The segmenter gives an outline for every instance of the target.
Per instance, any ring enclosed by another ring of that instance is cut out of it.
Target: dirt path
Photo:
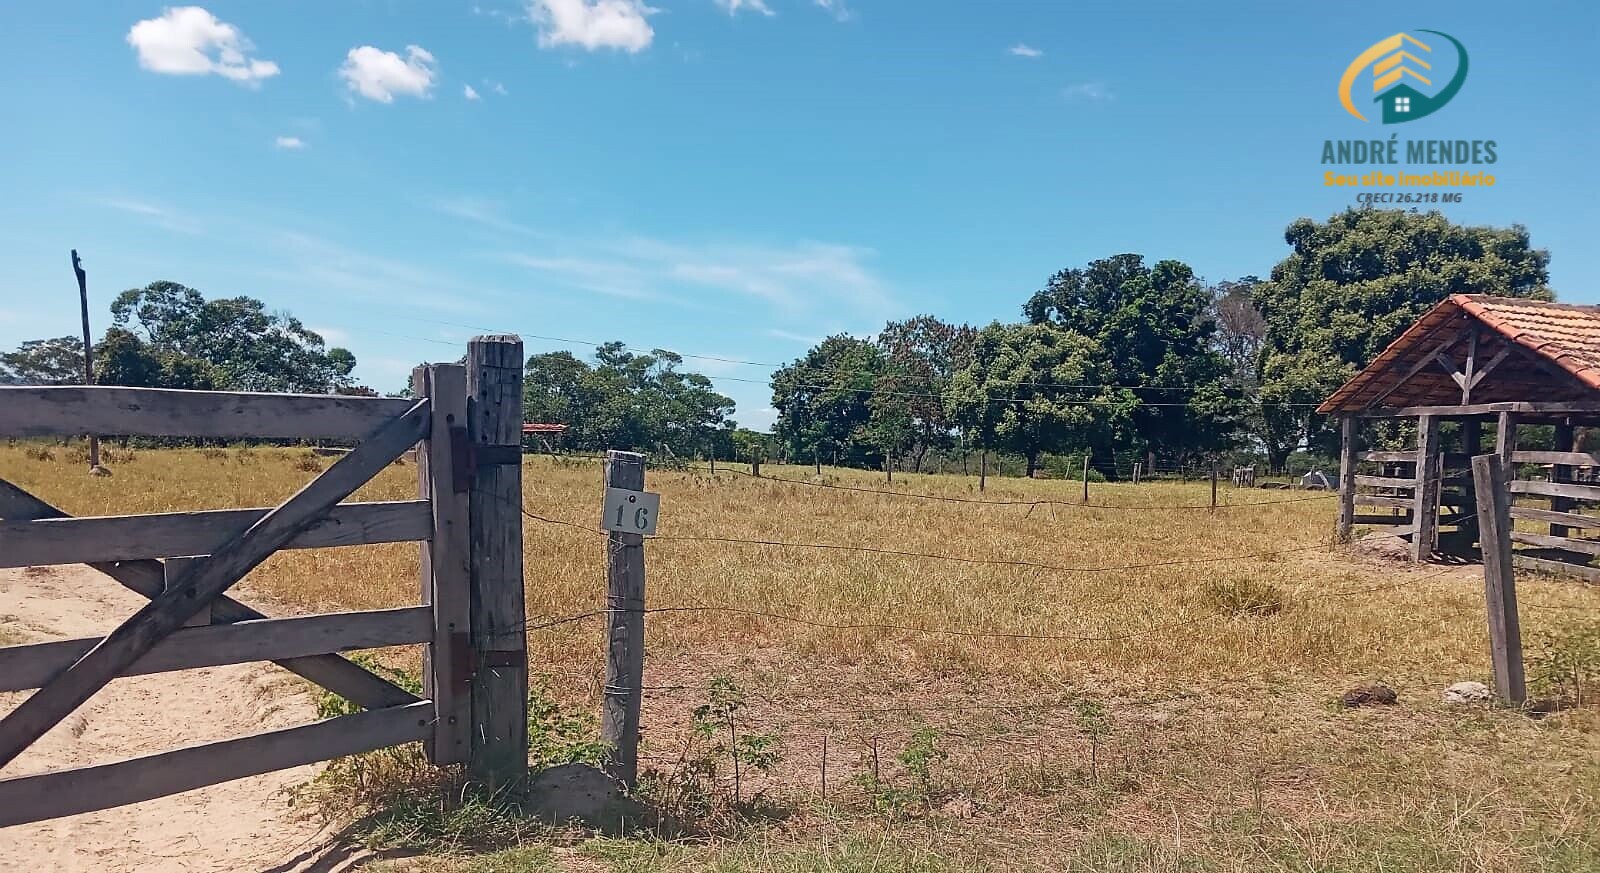
[[[269,870],[317,840],[317,827],[311,822],[294,820],[283,790],[308,779],[315,770],[305,767],[214,786],[124,807],[0,830],[0,870],[133,871],[148,873]],[[245,664],[115,680],[3,771],[8,776],[119,759],[311,721],[316,717],[301,680],[270,664]],[[146,601],[85,566],[0,570],[0,643],[83,637],[106,632]],[[25,693],[0,693],[0,712],[9,711],[25,697]]]

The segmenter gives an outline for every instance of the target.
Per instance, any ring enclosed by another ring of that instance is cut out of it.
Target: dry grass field
[[[590,870],[1336,870],[1589,871],[1600,869],[1600,712],[1588,707],[1545,716],[1441,702],[1445,685],[1488,676],[1480,568],[1442,564],[1414,567],[1330,543],[1336,502],[1303,492],[1223,489],[1224,509],[1208,513],[1206,483],[1093,484],[1094,507],[932,501],[700,471],[649,471],[648,487],[663,494],[661,537],[647,544],[649,635],[642,763],[679,788],[688,781],[718,797],[713,825],[688,838],[565,838],[493,854],[427,862],[426,868],[471,871]],[[570,713],[596,713],[602,668],[603,540],[596,532],[601,470],[595,461],[531,458],[525,463],[525,509],[525,540],[530,666],[543,695]],[[60,446],[46,460],[0,446],[0,475],[80,516],[272,504],[314,475],[302,449],[137,451],[112,458],[113,477],[91,479]],[[415,545],[279,553],[246,580],[246,591],[303,612],[395,606],[415,602]],[[769,477],[971,499],[1078,502],[1079,483],[998,479],[980,496],[973,478],[871,473],[768,465]],[[1600,618],[1600,591],[1568,582],[1520,578],[1524,635],[1533,641]],[[694,714],[714,679],[742,693],[735,729],[777,753],[741,772],[736,805],[730,762],[714,760],[719,736],[695,737]],[[415,468],[394,465],[355,499],[402,499],[415,495]],[[1344,709],[1338,696],[1361,681],[1382,681],[1398,691],[1398,705]],[[942,555],[970,562],[876,552],[730,543],[726,538],[820,544]],[[717,772],[688,777],[685,761],[712,760]],[[416,655],[392,651],[382,657],[404,668]]]

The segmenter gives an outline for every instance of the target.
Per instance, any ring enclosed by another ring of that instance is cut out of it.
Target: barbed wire
[[[1010,506],[1057,506],[1117,510],[1151,511],[1156,510],[1211,510],[1287,504],[1337,498],[1337,492],[1329,492],[1309,497],[1267,501],[1251,501],[1227,504],[1110,504],[1048,499],[1026,500],[997,500],[879,489],[822,482],[814,482],[775,476],[760,476],[730,467],[728,473],[764,481],[773,481],[804,486],[885,495],[913,499],[983,505]],[[708,468],[691,466],[690,469],[704,471]]]

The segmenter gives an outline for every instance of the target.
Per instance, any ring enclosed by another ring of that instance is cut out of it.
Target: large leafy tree
[[[83,342],[79,337],[66,336],[55,338],[24,341],[16,351],[0,354],[0,383],[43,385],[81,384],[83,380]]]
[[[1035,475],[1042,454],[1106,445],[1125,437],[1139,403],[1128,389],[1108,387],[1104,351],[1093,338],[1046,323],[1011,325],[993,323],[977,333],[968,363],[954,375],[945,398],[950,415],[968,429],[981,448],[1017,453],[1026,459],[1028,476]]]
[[[526,361],[524,387],[524,420],[568,425],[567,447],[588,450],[619,448],[657,450],[663,447],[680,456],[714,453],[725,458],[733,454],[733,400],[715,391],[708,377],[679,370],[683,358],[675,353],[658,349],[648,354],[633,354],[619,341],[598,346],[593,366],[564,351],[535,355]]]
[[[876,339],[883,358],[883,370],[871,401],[872,427],[879,448],[895,454],[910,454],[914,470],[920,470],[928,451],[950,447],[956,427],[944,403],[944,394],[955,372],[966,366],[978,331],[970,326],[948,323],[928,314],[887,323]]]
[[[187,360],[187,369],[206,370],[215,387],[233,390],[296,392],[326,392],[347,387],[356,358],[345,348],[326,348],[323,338],[287,313],[267,311],[262,301],[244,296],[207,300],[199,291],[174,282],[160,281],[123,292],[110,307],[115,326],[146,346],[148,353],[158,359]]]
[[[1023,307],[1024,316],[1033,324],[1050,324],[1095,339],[1100,350],[1100,368],[1107,383],[1129,388],[1140,402],[1132,411],[1131,438],[1114,447],[1119,450],[1186,452],[1219,448],[1230,440],[1242,408],[1223,390],[1229,366],[1216,349],[1211,296],[1185,263],[1167,259],[1148,266],[1139,254],[1123,254],[1091,262],[1084,268],[1058,271]]]
[[[874,392],[886,370],[883,352],[875,343],[841,334],[826,338],[803,357],[776,371],[772,376],[773,404],[779,415],[773,432],[794,460],[838,458],[841,463],[862,466],[881,463],[883,444],[903,437],[902,424],[908,420],[907,408],[886,391],[905,390],[884,385],[886,395],[879,409],[877,429],[872,429]]]
[[[1259,368],[1260,390],[1269,460],[1277,468],[1297,446],[1332,451],[1334,431],[1311,410],[1431,307],[1452,293],[1472,293],[1550,300],[1555,297],[1548,285],[1548,252],[1532,248],[1527,229],[1456,225],[1437,211],[1419,214],[1395,210],[1350,209],[1322,222],[1299,218],[1288,227],[1284,239],[1294,250],[1272,270],[1271,279],[1254,287],[1253,297],[1267,324]]]

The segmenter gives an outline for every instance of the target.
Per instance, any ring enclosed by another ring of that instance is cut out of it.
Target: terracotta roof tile
[[[1416,321],[1370,363],[1318,407],[1319,413],[1353,412],[1387,396],[1403,405],[1444,402],[1442,398],[1456,392],[1445,373],[1424,369],[1411,380],[1418,383],[1392,395],[1387,395],[1419,361],[1431,358],[1439,342],[1455,334],[1463,320],[1476,320],[1488,329],[1494,338],[1526,350],[1576,379],[1577,386],[1550,375],[1543,376],[1541,387],[1519,388],[1530,395],[1516,399],[1533,400],[1570,397],[1573,392],[1600,391],[1600,306],[1561,304],[1515,298],[1457,294],[1442,301]]]

